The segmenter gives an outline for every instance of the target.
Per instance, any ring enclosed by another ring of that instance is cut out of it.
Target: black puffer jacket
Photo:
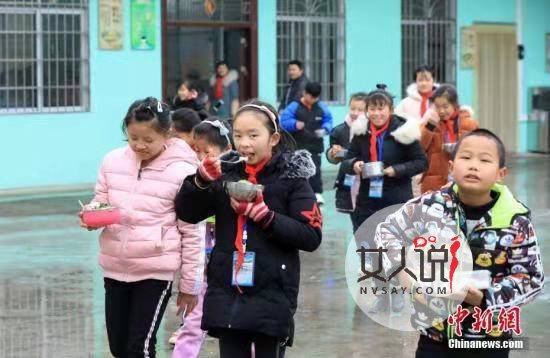
[[[408,120],[393,114],[388,129],[388,135],[385,136],[383,144],[383,157],[384,167],[392,166],[396,173],[395,177],[384,176],[382,198],[369,198],[370,180],[362,178],[356,205],[356,211],[364,209],[371,211],[380,209],[395,204],[403,203],[412,198],[411,177],[425,171],[428,166],[426,156],[418,140],[420,136],[420,130],[417,124],[412,120]],[[349,150],[342,166],[345,173],[354,174],[353,167],[356,161],[361,160],[365,162],[370,162],[370,133],[368,119],[360,118],[352,124],[351,132],[353,136]]]
[[[171,109],[174,111],[181,108],[188,108],[196,111],[199,116],[201,120],[207,119],[210,115],[205,108],[205,106],[209,99],[207,93],[201,93],[196,99],[190,100],[181,100],[178,95],[173,98]]]
[[[299,101],[303,94],[305,87],[309,80],[305,74],[301,74],[303,75],[294,80],[290,80],[288,84],[285,87],[283,94],[283,98],[281,98],[280,103],[278,110],[281,113],[288,105],[294,101]]]
[[[207,267],[208,288],[205,296],[202,326],[210,335],[217,336],[220,329],[236,329],[253,331],[291,341],[293,328],[293,316],[296,310],[300,278],[300,267],[299,250],[314,251],[320,246],[322,218],[317,206],[314,194],[307,180],[316,170],[309,154],[303,150],[293,153],[276,154],[257,176],[258,183],[264,185],[264,200],[268,207],[275,212],[273,220],[266,229],[248,219],[248,239],[247,250],[255,253],[254,287],[241,287],[243,294],[239,294],[236,288],[231,285],[234,245],[237,229],[237,216],[230,205],[229,197],[223,186],[224,181],[236,181],[247,178],[243,164],[233,165],[229,168],[222,167],[224,175],[205,189],[198,189],[193,176],[186,179],[176,199],[176,210],[178,218],[187,222],[196,223],[213,215],[216,217],[216,244]]]
[[[336,180],[333,187],[336,189],[335,195],[336,203],[336,209],[341,212],[353,212],[353,205],[351,195],[351,187],[346,185],[345,184],[346,174],[342,165],[340,165]],[[350,145],[350,126],[345,122],[334,128],[329,137],[329,147],[325,153],[328,161],[333,164],[338,164],[338,162],[332,162],[328,153],[333,145],[338,145],[345,149],[349,149]]]

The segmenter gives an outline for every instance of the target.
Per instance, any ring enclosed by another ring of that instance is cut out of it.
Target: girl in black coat
[[[292,343],[293,329],[293,316],[296,310],[300,276],[299,250],[314,251],[320,245],[322,220],[313,192],[307,180],[316,171],[310,156],[306,151],[290,152],[288,144],[288,134],[279,127],[276,109],[256,99],[238,109],[233,122],[233,137],[238,155],[234,154],[224,158],[208,157],[202,161],[196,174],[185,181],[176,200],[176,211],[179,219],[194,223],[216,215],[216,244],[207,267],[208,286],[204,302],[202,328],[219,339],[220,357],[250,357],[251,343],[255,344],[256,357],[282,357],[281,349]],[[263,185],[263,191],[258,191],[252,202],[238,201],[228,195],[225,183],[243,180]],[[240,156],[245,157],[247,162],[234,163]]]
[[[350,131],[352,123],[360,118],[365,116],[366,112],[366,104],[367,94],[362,92],[352,94],[349,104],[349,111],[343,123],[335,127],[331,133],[329,139],[330,146],[326,152],[326,158],[332,164],[340,164],[350,146]],[[340,165],[336,180],[334,184],[335,192],[335,206],[337,211],[351,214],[354,210],[354,200],[352,197],[352,189],[354,187],[357,175],[344,173],[343,166]]]
[[[368,234],[366,238],[358,237],[357,232],[363,222],[376,212],[391,205],[403,203],[412,198],[411,178],[415,175],[423,172],[427,169],[428,163],[424,152],[419,143],[420,129],[415,121],[405,119],[393,114],[393,100],[391,95],[385,90],[385,86],[379,84],[379,89],[369,93],[367,99],[367,118],[360,118],[351,125],[351,134],[353,138],[348,152],[342,165],[344,173],[361,175],[366,162],[383,162],[383,176],[369,179],[362,176],[358,195],[355,210],[352,214],[352,220],[356,237],[356,242],[366,241],[371,248],[375,248],[374,237]],[[387,295],[379,295],[369,311],[381,311],[386,310],[388,303]],[[402,310],[404,303],[401,295],[396,295],[392,300],[392,311],[397,312]],[[382,281],[374,280],[378,287],[382,288]],[[364,235],[362,230],[359,236]]]

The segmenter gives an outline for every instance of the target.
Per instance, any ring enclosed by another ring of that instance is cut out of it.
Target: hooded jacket
[[[385,262],[386,273],[391,274],[401,264],[400,253],[401,247],[410,245],[415,238],[424,234],[429,223],[434,223],[439,230],[449,227],[453,229],[453,235],[459,232],[462,237],[466,239],[472,252],[473,270],[489,270],[491,274],[491,283],[488,289],[483,289],[483,299],[480,308],[491,310],[496,321],[501,308],[520,306],[532,300],[543,291],[544,275],[540,257],[540,250],[535,232],[531,222],[529,209],[515,199],[506,185],[494,184],[491,190],[497,198],[492,208],[484,214],[470,233],[465,233],[456,222],[465,222],[465,215],[458,196],[458,188],[455,184],[442,190],[427,193],[410,201],[379,225],[375,237],[377,245],[389,250]],[[454,313],[459,302],[448,301],[438,297],[429,296],[425,305],[414,301],[414,313],[411,319],[412,325],[422,334],[437,342],[443,342],[456,336],[455,328],[442,318]],[[504,333],[495,328],[487,334],[483,329],[478,334],[472,330],[473,317],[469,315],[462,323],[462,339],[507,339],[511,337],[509,333]],[[472,307],[463,302],[462,307]]]
[[[393,204],[403,203],[412,198],[411,177],[424,171],[427,167],[427,160],[418,140],[420,136],[420,130],[415,121],[408,120],[396,115],[392,115],[388,129],[388,133],[385,137],[383,143],[383,156],[382,160],[385,168],[391,166],[395,169],[396,177],[384,176],[382,198],[369,198],[370,179],[361,179],[360,187],[357,202],[357,207],[361,209],[377,210]],[[355,173],[353,169],[354,165],[357,161],[370,162],[370,134],[368,118],[360,117],[351,125],[351,134],[353,138],[348,152],[342,164],[344,173],[353,175]]]
[[[307,179],[314,174],[315,168],[310,154],[305,151],[297,151],[293,153],[276,153],[257,176],[258,183],[264,186],[263,194],[265,203],[275,213],[269,226],[263,228],[251,220],[247,220],[247,252],[255,252],[254,283],[253,287],[242,287],[242,294],[231,284],[238,216],[230,205],[230,199],[224,187],[224,182],[233,182],[247,178],[244,163],[233,165],[222,164],[222,177],[203,190],[197,186],[193,176],[186,179],[176,199],[176,207],[178,219],[195,224],[215,214],[216,220],[215,232],[216,244],[211,253],[207,268],[208,288],[204,299],[202,329],[217,337],[222,329],[231,329],[258,332],[292,342],[293,330],[293,316],[296,310],[300,278],[300,262],[299,251],[315,251],[321,243],[322,217],[317,206],[315,197]],[[222,159],[231,161],[236,154],[230,153],[228,158]],[[186,203],[194,203],[193,207]]]
[[[409,117],[416,120],[420,125],[422,118],[420,112],[422,100],[422,96],[420,94],[416,83],[411,83],[406,90],[407,95],[395,108],[395,113],[402,116]],[[434,84],[434,90],[440,85]],[[430,104],[428,102],[428,109],[430,108]]]
[[[196,155],[182,139],[170,139],[165,150],[147,166],[140,169],[140,161],[129,146],[113,150],[105,156],[101,165],[95,189],[94,202],[107,203],[121,210],[121,223],[104,227],[100,237],[100,251],[99,262],[105,277],[125,282],[132,282],[150,279],[173,281],[177,269],[181,271],[180,291],[186,293],[195,295],[199,293],[203,277],[204,263],[203,240],[196,225],[176,220],[174,200],[179,189],[185,178],[196,171]]]
[[[444,134],[447,130],[444,122],[440,121],[438,126],[434,126],[427,120],[432,116],[437,116],[437,114],[433,109],[429,109],[426,113],[421,128],[421,144],[427,155],[429,164],[427,171],[423,175],[421,181],[421,191],[424,193],[430,190],[438,190],[444,185],[449,182],[449,161],[451,158],[451,154],[444,150]],[[469,107],[463,105],[460,109],[458,118],[454,123],[454,130],[457,135],[457,141],[465,134],[472,131],[478,127],[478,122],[472,119],[473,110]]]

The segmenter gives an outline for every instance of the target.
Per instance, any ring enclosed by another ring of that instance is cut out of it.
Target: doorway
[[[163,26],[162,36],[163,44],[163,98],[170,99],[177,93],[177,88],[184,79],[193,79],[201,84],[204,89],[209,92],[217,61],[223,60],[227,63],[230,70],[234,70],[238,76],[239,88],[239,99],[241,103],[257,95],[257,26],[256,1],[234,0],[227,0],[222,2],[206,1],[211,7],[196,6],[196,2],[169,0],[163,0],[162,6],[163,18],[162,22]],[[242,11],[236,12],[236,6]]]
[[[477,55],[476,72],[475,76],[477,99],[475,106],[480,127],[489,129],[499,136],[510,151],[517,151],[518,117],[518,69],[517,65],[518,57],[515,25],[475,25]]]

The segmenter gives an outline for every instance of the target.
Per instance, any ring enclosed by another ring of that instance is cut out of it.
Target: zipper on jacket
[[[138,171],[138,173],[137,180],[141,180],[141,177],[142,169],[141,167]]]

